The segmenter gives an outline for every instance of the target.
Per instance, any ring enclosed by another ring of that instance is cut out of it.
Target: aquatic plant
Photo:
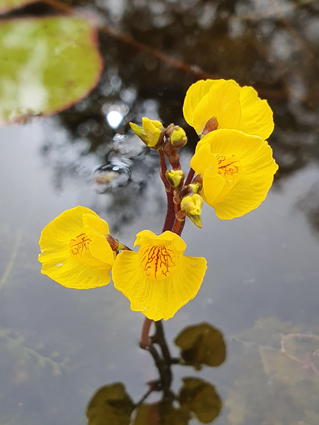
[[[167,320],[196,295],[202,283],[206,269],[206,260],[201,257],[184,257],[186,244],[180,236],[187,216],[198,228],[202,227],[201,211],[204,201],[214,208],[218,217],[227,220],[239,217],[258,207],[266,197],[278,167],[272,156],[272,150],[264,138],[270,134],[273,128],[272,112],[266,101],[259,99],[256,92],[250,87],[241,87],[232,80],[207,80],[198,82],[191,86],[186,95],[184,105],[185,120],[195,128],[200,137],[195,153],[190,162],[191,167],[186,179],[179,160],[179,149],[186,145],[187,137],[184,129],[173,124],[165,128],[162,122],[143,117],[141,127],[134,123],[130,123],[132,130],[149,148],[159,152],[160,174],[167,196],[167,213],[161,236],[147,230],[138,233],[134,245],[140,245],[138,252],[133,251],[110,235],[107,223],[86,207],[77,207],[64,212],[44,228],[40,240],[41,253],[39,259],[43,265],[42,272],[63,285],[78,289],[86,289],[109,284],[111,268],[115,288],[121,291],[130,301],[132,310],[141,312],[146,316],[140,344],[144,347],[148,345],[148,334],[151,321]]]

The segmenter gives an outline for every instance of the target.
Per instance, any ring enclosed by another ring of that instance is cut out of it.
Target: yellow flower
[[[158,236],[150,231],[146,230],[137,234],[135,245],[140,245],[139,252],[123,251],[117,257],[112,271],[115,288],[121,291],[131,302],[131,310],[140,311],[150,319],[157,321],[161,319],[167,320],[172,317],[182,306],[195,297],[200,287],[206,271],[206,259],[198,257],[187,257],[183,255],[186,245],[182,238],[169,230]]]
[[[208,134],[198,143],[195,154],[191,161],[191,167],[202,176],[203,184],[200,194],[207,203],[214,208],[218,217],[222,219],[230,219],[241,216],[258,207],[265,198],[272,184],[274,175],[278,168],[272,156],[272,150],[266,141],[257,136],[248,135],[237,130],[218,130]]]
[[[216,128],[215,122],[217,119],[217,129],[236,129],[252,135],[257,135],[263,139],[267,139],[274,129],[273,117],[273,113],[266,100],[261,100],[258,96],[257,92],[251,87],[247,86],[241,87],[233,80],[222,80],[201,80],[192,85],[188,90],[184,101],[183,110],[184,117],[187,123],[195,129],[198,135],[201,135],[208,121],[214,117],[214,128]]]
[[[42,273],[47,275],[52,279],[64,286],[77,289],[87,289],[107,285],[110,281],[110,277],[109,273],[113,265],[114,261],[115,255],[105,237],[109,232],[108,224],[103,220],[93,211],[84,207],[79,206],[65,211],[46,226],[43,230],[39,241],[41,252],[39,256],[39,260],[42,264]]]

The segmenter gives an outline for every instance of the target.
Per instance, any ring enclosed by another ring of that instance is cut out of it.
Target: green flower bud
[[[190,188],[193,194],[197,194],[200,190],[201,189],[201,185],[198,183],[194,184],[189,184],[189,188]]]
[[[165,129],[162,124],[162,123],[156,120],[151,120],[146,117],[142,117],[142,128],[137,125],[133,123],[129,123],[131,128],[136,135],[149,147],[157,150],[161,148],[163,143],[164,133],[165,135]]]
[[[184,172],[181,170],[169,170],[171,171],[166,171],[166,174],[165,174],[168,181],[173,188],[176,189],[181,186],[184,180],[185,176]]]
[[[203,203],[203,198],[198,194],[194,194],[192,195],[186,196],[182,199],[181,204],[181,210],[185,212],[188,217],[196,226],[200,228],[202,227],[201,214],[201,210]]]
[[[170,124],[167,129],[165,134],[167,139],[169,140],[172,147],[172,148],[177,149],[186,145],[187,141],[187,137],[185,131],[180,127],[173,124]]]

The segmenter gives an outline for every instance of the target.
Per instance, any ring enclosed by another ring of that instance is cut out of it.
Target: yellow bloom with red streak
[[[258,93],[250,86],[241,87],[233,80],[221,80],[201,80],[190,86],[186,94],[183,107],[183,112],[186,122],[195,129],[198,135],[202,134],[204,129],[208,122],[214,118],[213,123],[214,129],[236,129],[251,135],[257,135],[263,139],[267,139],[274,129],[273,117],[273,113],[266,100],[262,100],[258,97]]]
[[[46,226],[43,230],[39,241],[41,252],[39,256],[39,260],[42,264],[42,273],[66,287],[78,289],[87,289],[107,285],[110,281],[110,271],[114,263],[115,255],[107,241],[105,236],[109,234],[109,228],[107,223],[91,210],[81,206],[79,206],[65,211]]]
[[[137,234],[134,246],[140,245],[139,252],[123,251],[117,256],[112,272],[115,288],[121,291],[131,302],[131,310],[140,311],[150,319],[157,321],[162,319],[166,320],[172,317],[182,306],[195,297],[200,287],[206,271],[206,259],[199,257],[188,257],[184,256],[186,245],[182,238],[174,233],[167,231],[158,236],[147,229]]]
[[[268,143],[257,136],[249,135],[237,130],[223,130],[212,131],[197,144],[196,151],[191,161],[191,166],[197,174],[202,176],[203,183],[200,194],[207,203],[214,208],[218,217],[226,220],[241,216],[258,207],[267,195],[278,167],[272,156],[272,150]]]

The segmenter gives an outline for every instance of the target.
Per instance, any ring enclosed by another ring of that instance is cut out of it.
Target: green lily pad
[[[188,423],[191,418],[189,414],[188,409],[184,409],[178,408],[173,406],[171,400],[164,400],[160,402],[152,404],[143,404],[138,407],[135,419],[133,423],[135,425],[148,425],[152,424],[171,425],[188,425]]]
[[[44,116],[54,114],[71,106],[86,96],[96,85],[99,81],[103,65],[97,44],[97,32],[85,20],[71,17],[47,17],[49,18],[9,20],[0,23],[0,124],[26,123],[35,116]]]
[[[187,406],[189,410],[195,414],[200,422],[207,424],[213,422],[219,414],[222,406],[221,400],[215,389],[215,387],[209,383],[197,378],[183,378],[184,384],[180,392],[179,401],[182,407]]]
[[[134,406],[132,400],[126,392],[124,385],[121,383],[112,383],[114,384],[107,385],[99,389],[95,394],[88,405],[87,411],[88,425],[107,425],[111,424],[124,425],[129,425],[132,411],[133,413]]]
[[[0,13],[5,13],[14,9],[25,6],[25,5],[33,3],[39,1],[37,0],[1,0],[0,9]]]
[[[220,365],[225,361],[226,355],[226,347],[224,342],[222,333],[207,323],[200,323],[202,324],[191,326],[186,328],[176,337],[175,342],[176,345],[181,348],[181,355],[186,365],[192,365],[196,370],[200,370],[203,364],[213,367],[216,367]]]

